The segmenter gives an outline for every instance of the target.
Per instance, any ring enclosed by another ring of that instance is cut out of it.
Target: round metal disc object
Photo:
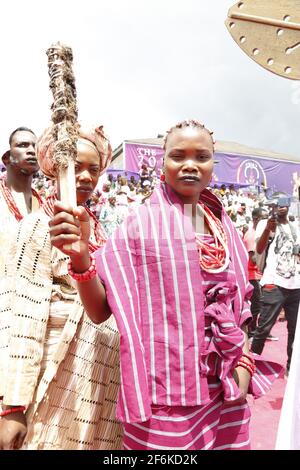
[[[227,21],[225,23],[228,30],[235,41],[248,56],[264,68],[276,74],[289,79],[300,80],[300,0],[242,0],[229,9]]]

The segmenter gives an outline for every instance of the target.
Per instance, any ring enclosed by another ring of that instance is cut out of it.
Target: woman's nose
[[[80,175],[78,175],[79,180],[81,180],[88,181],[92,179],[90,173],[86,170],[82,172],[81,171]]]
[[[196,165],[194,160],[193,159],[189,159],[185,161],[184,165],[184,169],[187,171],[197,171],[197,165]]]

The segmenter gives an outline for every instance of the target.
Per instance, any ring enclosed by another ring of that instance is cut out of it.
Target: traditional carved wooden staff
[[[289,79],[300,80],[300,2],[296,0],[242,0],[229,9],[226,25],[233,38],[245,53],[261,66],[274,73]]]
[[[73,56],[71,48],[61,44],[59,42],[50,47],[47,51],[48,61],[48,71],[50,78],[50,88],[53,95],[52,114],[51,118],[53,123],[52,130],[55,143],[54,146],[54,155],[55,165],[58,170],[58,184],[60,200],[74,207],[76,206],[75,168],[75,161],[77,153],[77,147],[78,131],[77,120],[78,114],[76,100],[76,94],[75,79],[72,68]]]

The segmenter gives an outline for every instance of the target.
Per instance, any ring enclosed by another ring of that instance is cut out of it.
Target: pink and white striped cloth
[[[233,405],[225,403],[219,388],[211,388],[210,403],[203,406],[193,407],[178,407],[152,406],[153,415],[146,423],[124,423],[124,430],[123,447],[127,450],[232,450],[250,450],[249,425],[251,413],[246,401],[238,405]]]
[[[162,184],[154,192],[147,202],[130,215],[107,242],[104,248],[96,252],[98,274],[105,286],[109,306],[116,319],[120,335],[121,384],[117,412],[117,419],[131,425],[135,423],[152,426],[156,408],[167,407],[170,411],[185,416],[193,408],[192,413],[206,412],[221,398],[217,396],[212,398],[208,384],[212,370],[214,386],[218,389],[218,396],[223,391],[222,402],[234,400],[240,394],[230,372],[240,357],[244,339],[240,326],[251,317],[248,300],[251,290],[247,277],[247,262],[248,256],[243,243],[217,198],[206,189],[201,195],[201,201],[210,207],[221,219],[227,234],[229,249],[231,256],[229,268],[222,276],[215,275],[210,293],[204,299],[205,280],[200,268],[193,227],[182,203],[166,184]],[[212,334],[208,342],[205,336],[208,315]],[[264,385],[259,384],[262,393]]]
[[[147,422],[139,423],[124,423],[124,449],[131,450],[159,450],[163,449],[200,450],[243,450],[250,449],[249,426],[250,410],[246,401],[236,404],[229,403],[240,396],[240,392],[232,373],[238,359],[242,353],[242,346],[244,342],[244,335],[240,327],[236,324],[230,304],[237,287],[229,282],[235,274],[230,268],[226,271],[217,275],[203,272],[203,288],[206,300],[205,317],[205,337],[206,345],[205,362],[210,394],[210,402],[206,405],[194,407],[180,407],[152,406],[152,416]],[[278,373],[278,365],[265,362],[261,359],[257,359],[258,370],[251,380],[250,391],[257,397],[267,390]],[[213,243],[213,237],[205,236],[208,243]],[[248,315],[243,317],[243,323],[249,319]]]

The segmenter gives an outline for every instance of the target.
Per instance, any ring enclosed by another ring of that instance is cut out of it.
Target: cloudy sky
[[[11,0],[2,4],[0,26],[1,62],[0,111],[0,152],[6,150],[9,133],[19,125],[26,125],[39,134],[50,121],[51,94],[48,90],[48,78],[46,50],[54,42],[61,41],[73,48],[80,121],[87,123],[103,123],[114,148],[125,139],[155,137],[180,120],[187,118],[197,118],[215,131],[215,138],[294,155],[300,157],[300,83],[281,78],[265,70],[248,58],[232,39],[224,24],[229,9],[237,0],[81,0]]]

